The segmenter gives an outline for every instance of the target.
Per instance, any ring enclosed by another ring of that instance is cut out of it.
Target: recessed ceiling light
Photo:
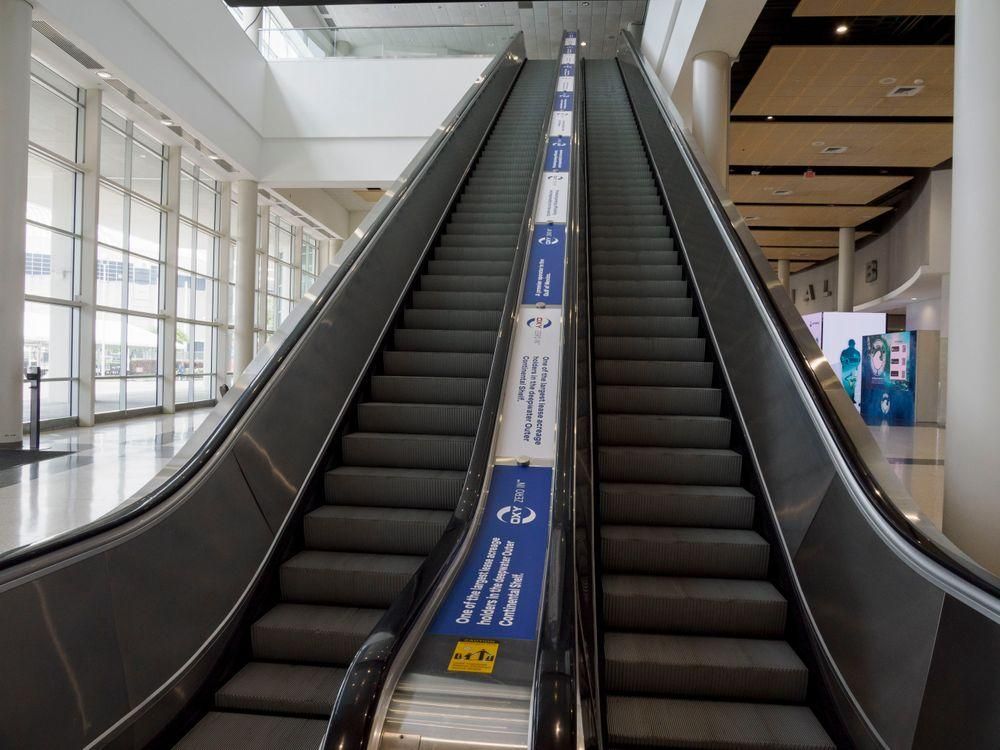
[[[897,79],[893,77],[885,77],[881,79],[880,78],[879,83],[883,85],[891,85],[896,83]]]
[[[922,85],[926,82],[922,79],[918,78],[919,79],[914,79],[914,85]]]
[[[209,158],[214,161],[217,161],[222,159],[222,157],[218,155],[213,154],[209,154]]]
[[[825,145],[825,141],[813,141],[811,145],[814,147],[821,147]]]
[[[166,126],[173,126],[174,122],[169,118],[164,117],[160,119],[160,123]]]
[[[581,47],[583,47],[587,46],[587,42],[586,41],[582,41],[581,43]]]
[[[846,24],[841,24],[836,27],[835,31],[839,35],[843,35],[848,32],[849,28]]]
[[[915,301],[919,298],[915,297],[911,297],[911,301]]]
[[[108,79],[112,78],[112,74],[104,70],[100,70],[96,72],[98,77],[104,79]]]
[[[773,191],[773,195],[778,196],[786,196],[791,195],[794,191],[787,189],[776,189]]]
[[[590,2],[586,1],[584,1],[580,3],[581,7],[586,7],[590,6]]]
[[[765,118],[769,121],[773,121],[774,120],[774,116],[770,115],[769,115]]]

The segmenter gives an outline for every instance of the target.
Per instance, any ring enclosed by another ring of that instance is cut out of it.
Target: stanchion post
[[[42,374],[41,368],[37,366],[29,366],[26,371],[26,378],[29,382],[30,392],[29,439],[30,444],[29,446],[32,451],[38,451],[40,444],[40,385]]]

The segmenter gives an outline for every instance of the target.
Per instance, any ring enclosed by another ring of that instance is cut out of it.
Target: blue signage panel
[[[571,64],[563,64],[559,66],[559,77],[574,76],[575,65]]]
[[[568,39],[576,39],[578,35],[578,32],[573,31],[575,32],[566,32],[565,34],[565,38]]]
[[[528,305],[532,305],[541,302],[548,304],[561,304],[563,295],[564,262],[566,239],[566,226],[559,224],[536,225],[531,247],[522,303]]]
[[[565,137],[554,137],[549,140],[546,151],[544,172],[569,172],[571,146],[570,139]]]
[[[552,469],[540,467],[496,466],[493,472],[485,513],[470,550],[450,591],[430,628],[430,633],[477,638],[535,639],[548,543],[551,499]]]
[[[567,54],[576,52],[576,48],[575,44],[571,45],[567,45],[562,47],[562,52]]]
[[[573,110],[574,96],[574,92],[557,92],[555,96],[554,109],[556,111],[569,111]]]

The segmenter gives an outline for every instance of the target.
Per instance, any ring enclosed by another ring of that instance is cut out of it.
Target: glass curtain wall
[[[309,234],[304,232],[302,238],[301,261],[301,280],[299,297],[305,294],[316,280],[318,268],[319,246],[319,241]]]
[[[96,272],[95,389],[95,412],[102,413],[160,406],[162,395],[162,358],[161,354],[165,231],[165,145],[108,107],[102,111],[97,264]]]
[[[260,262],[266,264],[266,284],[264,328],[265,340],[273,334],[290,312],[293,302],[298,296],[293,283],[295,260],[293,252],[295,237],[291,223],[271,212],[266,253],[261,255]]]
[[[75,300],[80,288],[81,210],[83,144],[84,92],[37,61],[31,60],[28,175],[25,238],[25,292],[23,365],[40,367],[44,376],[41,419],[62,419],[75,417],[78,412],[79,380],[79,312]],[[30,402],[28,386],[26,381],[23,387],[23,419],[27,422]]]

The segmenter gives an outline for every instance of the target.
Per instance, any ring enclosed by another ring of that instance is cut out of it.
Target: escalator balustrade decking
[[[753,529],[754,497],[741,486],[741,455],[731,449],[731,422],[721,415],[722,393],[713,382],[713,368],[660,198],[617,66],[613,61],[587,61],[587,108],[591,261],[603,603],[603,654],[607,733],[612,747],[816,750],[835,747],[806,703],[809,671],[784,639],[787,601],[768,580],[769,544]]]
[[[554,63],[527,62],[403,311],[402,324],[391,333],[378,372],[371,377],[356,414],[356,429],[341,437],[341,464],[325,475],[325,504],[304,517],[304,547],[280,567],[280,601],[251,626],[251,660],[215,693],[214,708],[178,744],[184,749],[317,747],[347,666],[375,624],[442,535],[458,500],[470,459],[493,353],[543,120],[553,90]]]

